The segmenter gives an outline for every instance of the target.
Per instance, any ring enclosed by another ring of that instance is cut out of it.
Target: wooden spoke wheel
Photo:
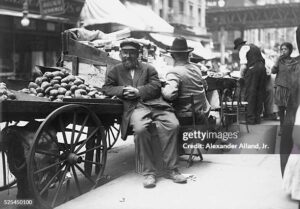
[[[51,113],[40,126],[35,135],[35,139],[30,151],[30,154],[27,173],[28,177],[28,181],[30,189],[34,195],[35,200],[39,208],[52,208],[93,189],[98,185],[99,181],[102,177],[106,161],[107,150],[104,129],[97,115],[84,106],[71,104],[59,108]],[[88,127],[95,127],[89,131]],[[92,144],[95,146],[90,146]]]
[[[109,150],[110,149],[114,146],[118,139],[120,134],[120,125],[116,122],[111,125],[106,127],[105,129],[105,133],[107,145],[107,149]]]

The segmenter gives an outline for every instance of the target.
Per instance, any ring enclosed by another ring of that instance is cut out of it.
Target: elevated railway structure
[[[221,63],[225,63],[225,44],[226,40],[225,35],[225,31],[241,31],[241,37],[245,36],[244,35],[244,31],[250,29],[278,28],[289,27],[295,27],[300,26],[300,3],[288,3],[283,4],[277,4],[258,6],[254,6],[224,7],[222,8],[218,7],[214,7],[207,10],[206,19],[206,25],[209,32],[213,32],[220,31],[220,43],[221,59]]]
[[[291,27],[295,27],[300,25],[300,3],[290,3],[288,4],[277,4],[260,6],[238,7],[212,8],[207,10],[206,25],[209,31],[213,31],[220,30],[222,26],[226,30],[240,30],[260,28],[270,28]]]

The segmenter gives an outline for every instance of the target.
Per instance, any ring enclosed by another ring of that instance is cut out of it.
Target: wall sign
[[[57,15],[64,14],[65,12],[65,7],[64,0],[50,0],[52,1],[46,0],[39,0],[40,2],[40,13],[43,15]]]

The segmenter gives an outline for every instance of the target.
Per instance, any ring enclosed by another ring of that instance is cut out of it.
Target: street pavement
[[[106,209],[180,209],[184,208],[191,209],[296,209],[298,206],[296,201],[292,201],[289,196],[284,193],[282,187],[282,181],[280,169],[280,158],[279,154],[266,154],[278,152],[279,137],[277,137],[277,122],[271,122],[260,125],[249,126],[250,134],[246,133],[246,128],[241,126],[242,137],[241,135],[241,142],[263,142],[269,145],[269,150],[256,150],[258,154],[247,154],[256,152],[255,150],[232,150],[216,154],[210,151],[203,154],[204,159],[201,163],[196,159],[192,167],[186,168],[186,163],[183,158],[180,162],[180,168],[181,172],[189,177],[187,184],[176,184],[169,180],[159,176],[156,188],[146,189],[142,186],[143,177],[135,172],[134,155],[134,146],[132,138],[125,142],[121,141],[119,146],[109,154],[110,160],[107,164],[107,170],[106,174],[112,175],[112,180],[98,188],[92,191],[70,201],[56,208],[59,209],[80,209],[84,208],[95,209],[101,208]]]
[[[95,209],[180,209],[184,208],[191,209],[298,209],[297,201],[292,201],[288,195],[283,192],[282,185],[282,181],[280,169],[280,155],[272,153],[279,153],[279,146],[280,138],[277,133],[277,128],[278,122],[265,122],[261,125],[249,126],[251,133],[247,133],[244,125],[240,126],[241,131],[240,140],[236,142],[232,140],[227,142],[237,144],[246,142],[250,144],[264,143],[269,145],[267,149],[251,149],[211,150],[203,153],[204,160],[200,161],[196,158],[193,165],[187,169],[186,164],[186,157],[182,157],[180,161],[180,171],[185,175],[189,177],[187,184],[175,184],[170,180],[159,176],[156,188],[146,189],[142,187],[143,177],[135,172],[135,162],[133,137],[129,137],[127,141],[119,140],[113,149],[109,151],[105,172],[109,179],[106,183],[92,191],[82,195],[57,207],[57,209],[82,209],[84,208]],[[10,189],[12,190],[0,192],[0,200],[9,199],[15,199],[16,188]],[[0,204],[0,208],[11,209],[15,209],[15,207],[5,207]],[[216,144],[220,144],[219,140]]]

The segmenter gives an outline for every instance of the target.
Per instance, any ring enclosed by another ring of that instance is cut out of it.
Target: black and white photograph
[[[0,208],[7,209],[220,209],[300,209],[300,0],[0,0]]]

